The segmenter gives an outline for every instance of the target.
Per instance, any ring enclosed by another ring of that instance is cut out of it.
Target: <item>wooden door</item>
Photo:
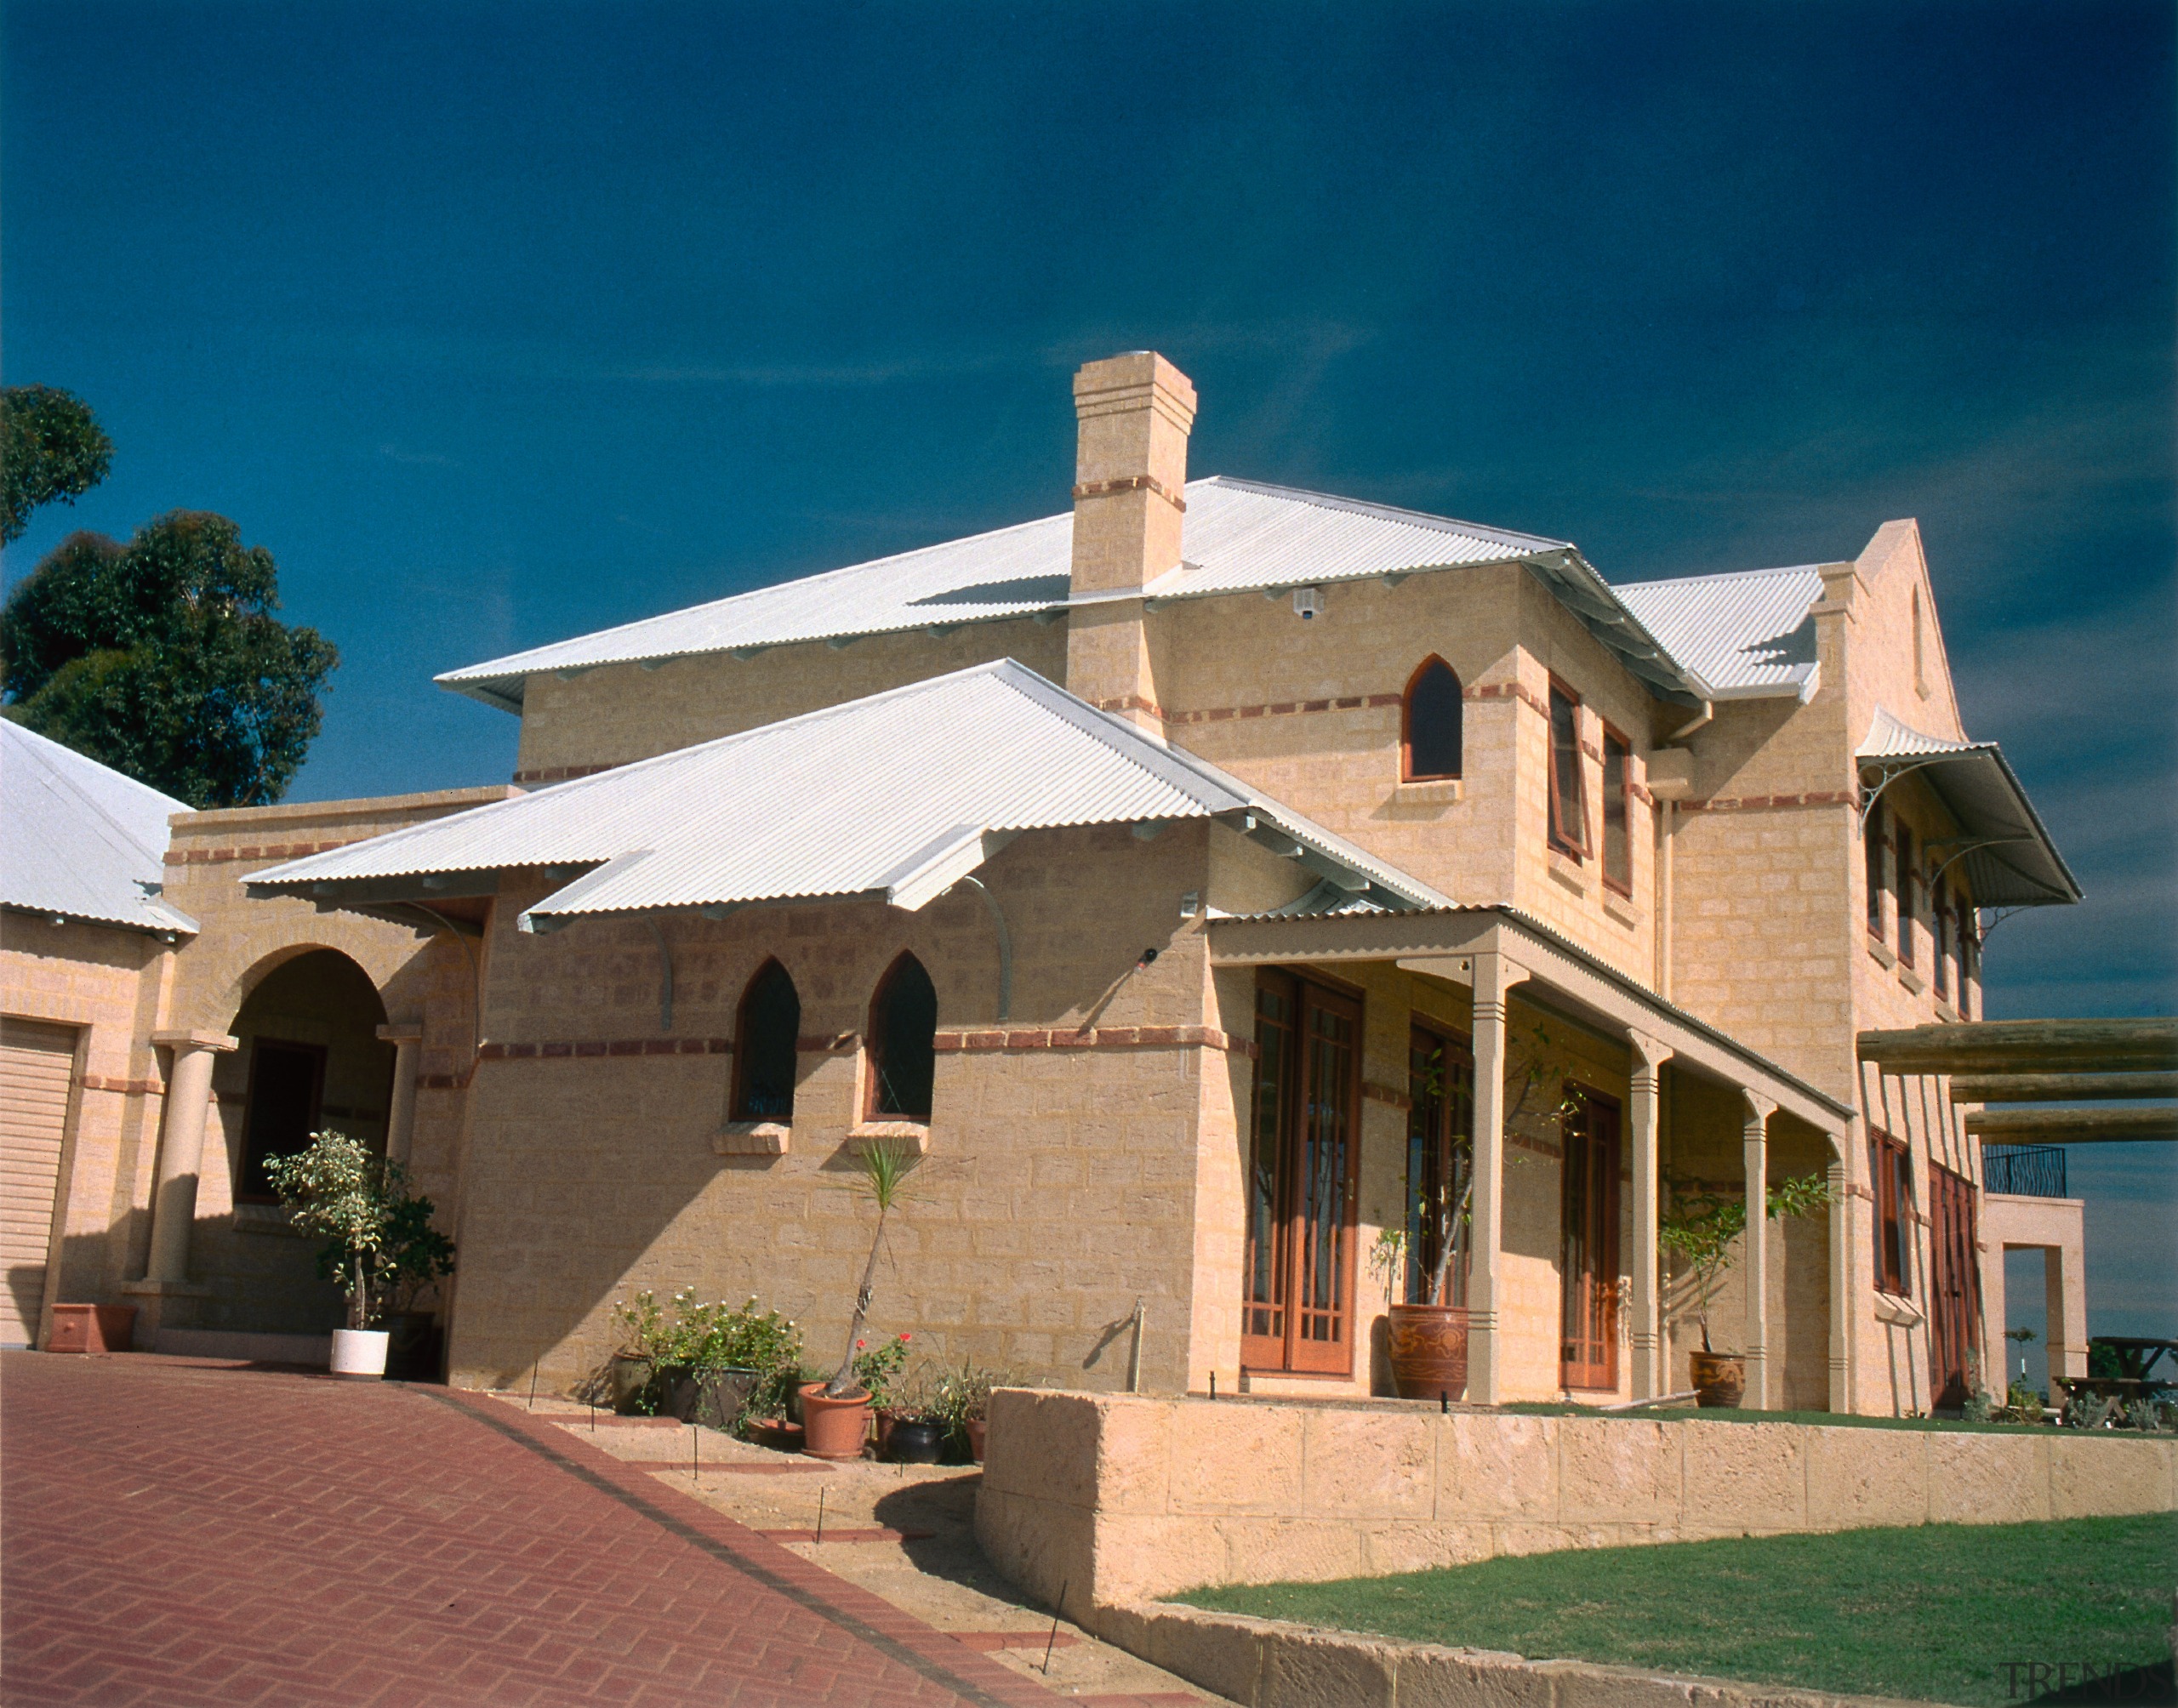
[[[289,1155],[307,1148],[319,1124],[327,1050],[323,1046],[259,1039],[253,1045],[240,1172],[233,1191],[236,1203],[275,1204],[279,1200],[263,1170],[267,1158]]]
[[[1473,1172],[1473,1059],[1466,1042],[1418,1024],[1411,1028],[1406,1205],[1407,1261],[1403,1295],[1406,1302],[1465,1306],[1469,1270]]]
[[[1615,1389],[1616,1383],[1620,1130],[1618,1106],[1599,1094],[1580,1090],[1577,1107],[1564,1118],[1561,1384],[1571,1389]]]
[[[1360,1003],[1280,972],[1259,975],[1255,1086],[1249,1134],[1248,1221],[1244,1274],[1242,1362],[1249,1369],[1349,1374],[1354,1365],[1354,1215],[1360,1130]]]
[[[35,1341],[45,1295],[77,1042],[75,1028],[8,1018],[0,1023],[0,1345],[27,1346]]]
[[[1932,1405],[1947,1409],[1962,1406],[1974,1386],[1969,1359],[1976,1346],[1980,1302],[1975,1209],[1972,1183],[1948,1169],[1931,1164],[1930,1333]]]

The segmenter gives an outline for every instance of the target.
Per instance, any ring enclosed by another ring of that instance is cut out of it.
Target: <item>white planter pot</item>
[[[384,1330],[336,1329],[332,1335],[331,1372],[334,1376],[359,1381],[382,1380],[386,1365],[390,1334]]]

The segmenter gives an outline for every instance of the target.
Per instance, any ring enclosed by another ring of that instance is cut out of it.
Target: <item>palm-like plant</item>
[[[856,1155],[857,1173],[850,1189],[877,1208],[877,1220],[871,1246],[852,1311],[844,1356],[824,1391],[826,1398],[844,1398],[856,1390],[854,1367],[858,1347],[863,1337],[890,1214],[909,1196],[909,1177],[920,1159],[917,1154],[890,1141],[878,1140],[869,1144]]]

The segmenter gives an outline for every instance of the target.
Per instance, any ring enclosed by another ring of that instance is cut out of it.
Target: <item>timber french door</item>
[[[1930,1348],[1932,1407],[1955,1408],[1964,1403],[1975,1385],[1970,1363],[1973,1357],[1981,1308],[1973,1186],[1967,1179],[1939,1164],[1930,1164]]]
[[[1354,1225],[1359,1146],[1360,1007],[1359,1001],[1268,969],[1258,975],[1255,1085],[1248,1136],[1247,1238],[1244,1273],[1242,1364],[1248,1369],[1348,1375],[1354,1364]]]
[[[1561,1385],[1571,1389],[1614,1389],[1617,1381],[1616,1360],[1619,1244],[1620,1111],[1615,1102],[1584,1089],[1568,1087],[1577,1093],[1576,1107],[1564,1117]]]

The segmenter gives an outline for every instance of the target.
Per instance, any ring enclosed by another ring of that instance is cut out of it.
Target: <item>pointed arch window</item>
[[[784,967],[775,959],[767,960],[751,979],[742,999],[734,1039],[734,1069],[731,1119],[745,1121],[790,1121],[792,1114],[801,1011],[798,993]]]
[[[868,1118],[928,1121],[931,1113],[934,1074],[934,1036],[938,1012],[935,989],[924,967],[911,953],[903,953],[881,980],[872,1002],[868,1037],[869,1083]]]
[[[1402,699],[1402,777],[1407,781],[1457,779],[1462,775],[1463,700],[1462,686],[1456,674],[1441,658],[1434,655],[1423,662],[1410,680]]]

